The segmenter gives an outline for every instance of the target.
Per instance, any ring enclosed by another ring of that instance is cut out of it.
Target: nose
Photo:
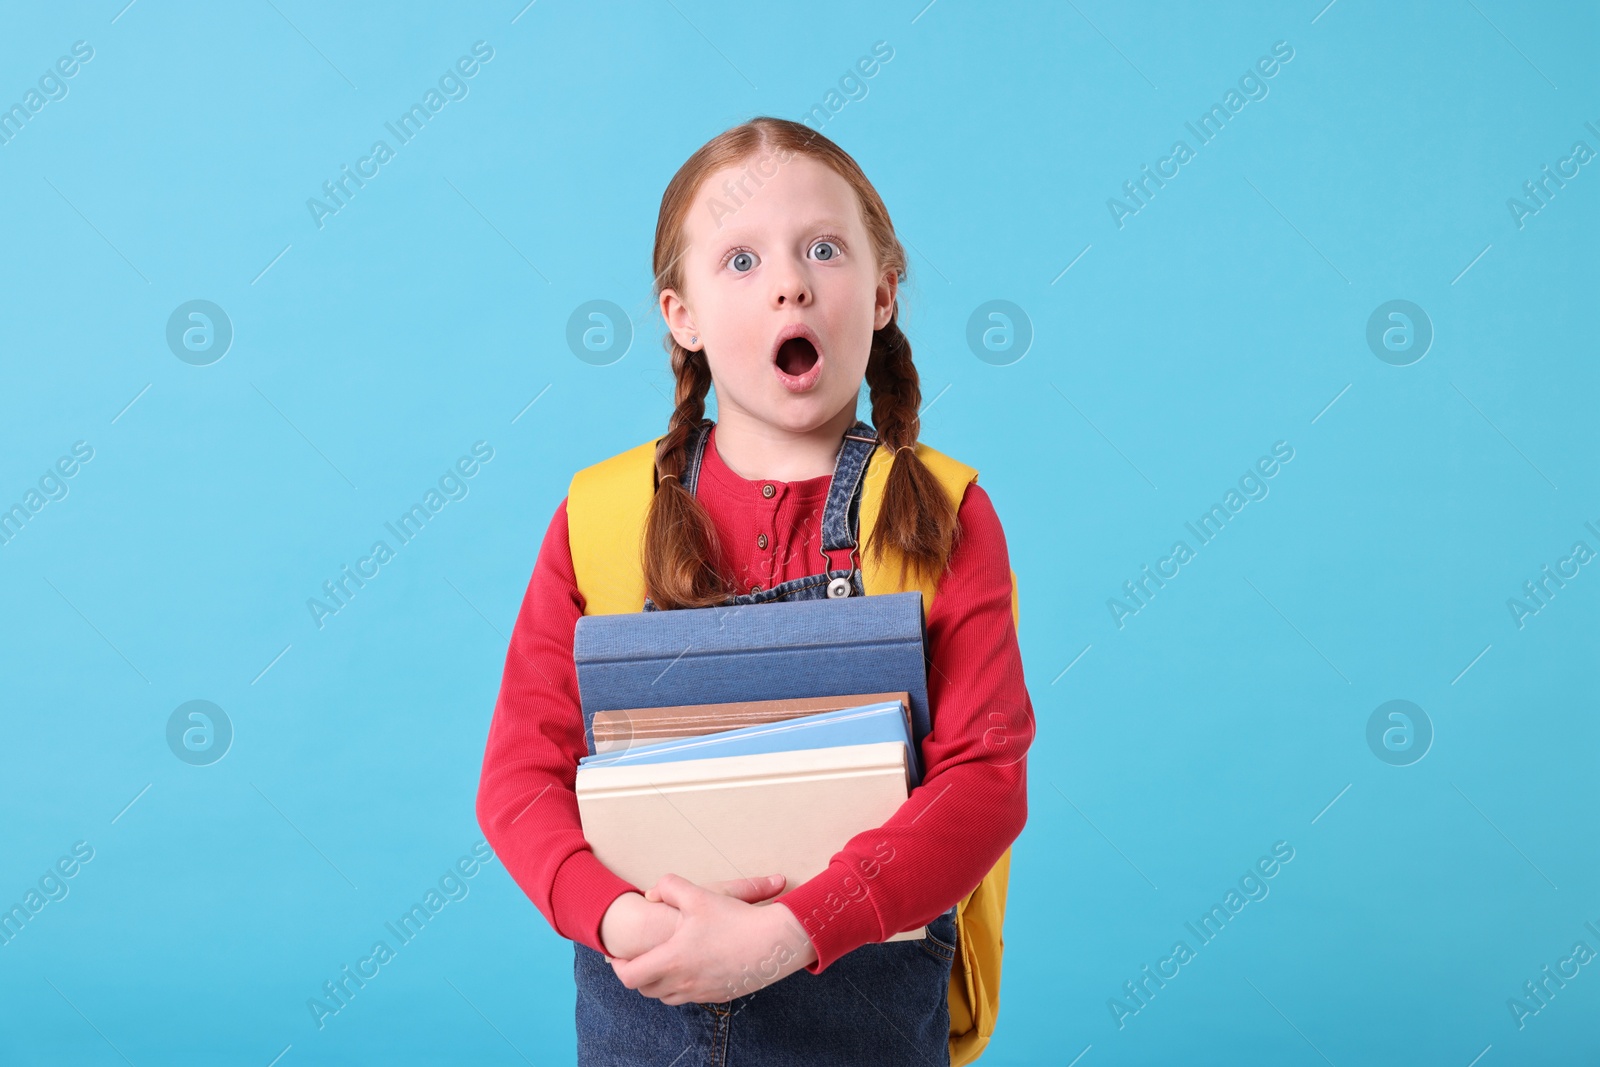
[[[794,306],[804,307],[809,305],[814,298],[803,270],[790,263],[784,270],[776,272],[772,298],[775,308],[786,308]]]

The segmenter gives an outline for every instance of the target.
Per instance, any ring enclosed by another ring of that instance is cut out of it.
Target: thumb
[[[781,873],[767,876],[727,880],[708,884],[706,889],[752,904],[763,901],[781,891],[786,883],[786,878]]]

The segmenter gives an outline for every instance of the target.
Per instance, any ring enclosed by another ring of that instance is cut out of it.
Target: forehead
[[[828,165],[810,157],[796,154],[786,163],[778,163],[779,153],[773,152],[764,159],[757,157],[714,171],[702,182],[686,222],[686,236],[695,244],[764,235],[781,235],[824,225],[836,228],[864,227],[858,199],[851,185]]]

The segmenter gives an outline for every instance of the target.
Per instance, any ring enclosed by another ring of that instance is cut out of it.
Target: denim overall
[[[947,1067],[949,1060],[949,981],[958,938],[954,906],[930,922],[922,939],[865,944],[841,957],[818,976],[801,969],[768,986],[725,1002],[669,1005],[624,986],[602,954],[575,941],[577,1050],[579,1067],[855,1067],[860,1064]],[[822,571],[726,600],[726,606],[864,595],[856,541],[863,475],[878,441],[874,427],[858,419],[842,441],[822,519]],[[688,492],[695,493],[711,421],[703,420],[689,442],[689,460],[681,480]],[[846,907],[872,906],[863,899],[847,902]],[[646,598],[644,610],[659,610]]]

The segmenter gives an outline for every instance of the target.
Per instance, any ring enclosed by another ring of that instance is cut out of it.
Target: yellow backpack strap
[[[577,472],[571,481],[567,502],[569,538],[577,586],[586,600],[585,615],[617,614],[643,611],[645,595],[641,550],[646,517],[654,491],[654,460],[658,439],[654,439]]]

